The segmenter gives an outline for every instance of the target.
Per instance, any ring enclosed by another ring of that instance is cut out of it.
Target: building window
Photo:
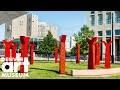
[[[103,15],[102,14],[98,14],[98,25],[102,25],[103,21]]]
[[[91,15],[91,26],[95,26],[95,16],[93,15]]]
[[[118,30],[115,30],[115,35],[120,35],[120,29],[116,29]]]
[[[120,23],[120,11],[116,11],[115,14],[115,21],[116,23]]]
[[[103,11],[98,11],[99,14],[103,13],[101,12]]]
[[[98,31],[98,36],[102,36],[102,31]]]
[[[20,20],[20,24],[21,26],[21,22]]]
[[[91,11],[91,14],[95,14],[95,11]]]
[[[106,15],[106,24],[111,24],[111,12],[107,12]]]
[[[107,36],[111,35],[111,30],[106,30],[106,34]]]

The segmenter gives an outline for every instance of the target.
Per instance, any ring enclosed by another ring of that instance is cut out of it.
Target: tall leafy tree
[[[53,36],[49,30],[47,36],[43,38],[43,41],[44,42],[40,43],[38,51],[40,54],[45,54],[45,55],[48,59],[49,62],[49,58],[51,54],[54,55],[55,47],[56,43],[57,45],[57,41],[54,37],[53,39]]]
[[[77,55],[76,54],[76,46],[75,46],[71,49],[70,54],[73,56]]]
[[[88,53],[88,43],[86,39],[87,38],[93,38],[94,36],[93,30],[90,30],[88,26],[86,25],[82,25],[84,26],[80,29],[82,30],[77,33],[79,34],[74,34],[75,40],[75,41],[81,45],[81,49],[80,50],[82,55],[87,55]]]

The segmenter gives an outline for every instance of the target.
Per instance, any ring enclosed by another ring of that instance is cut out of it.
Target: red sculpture
[[[95,45],[97,38],[98,37],[94,37],[91,41],[89,38],[86,39],[89,45],[89,49],[88,60],[88,69],[95,69]]]
[[[24,65],[20,65],[20,73],[24,73]]]
[[[96,43],[95,46],[95,65],[100,65],[100,49],[101,43]]]
[[[30,64],[34,64],[33,51],[34,53],[34,44],[31,44],[30,47]]]
[[[61,74],[65,74],[65,56],[66,58],[65,51],[65,47],[66,35],[62,35],[60,38],[60,61],[59,66],[60,64],[59,73]]]
[[[19,45],[16,43],[14,44],[12,44],[12,57],[15,58],[16,58],[16,47]]]
[[[19,45],[16,43],[14,44],[12,44],[12,53],[13,63],[13,67],[14,65],[14,60],[16,57],[16,47]]]
[[[21,57],[28,57],[28,45],[30,38],[31,37],[20,36],[21,44],[22,42],[21,53]]]
[[[20,36],[20,40],[22,44],[21,51],[21,57],[23,58],[23,62],[22,60],[21,63],[24,62],[25,57],[27,60],[28,58],[28,45],[30,38],[31,37]],[[20,65],[20,73],[24,73],[24,65]]]
[[[55,56],[54,54],[55,59],[55,63],[58,63],[58,45],[56,43],[55,50]]]
[[[104,40],[103,42],[106,47],[105,54],[105,68],[110,68],[110,46],[112,42],[111,40],[109,43],[106,43]]]
[[[79,64],[80,62],[80,44],[77,44],[76,42],[76,63]]]
[[[6,59],[7,57],[9,61],[10,55],[10,48],[12,45],[13,40],[12,40],[8,42],[5,40],[3,40],[3,41],[5,48],[5,61],[6,63]]]

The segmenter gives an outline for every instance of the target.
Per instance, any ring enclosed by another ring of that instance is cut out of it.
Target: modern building
[[[27,35],[25,36],[38,37],[38,16],[33,14],[28,14],[27,17],[27,24],[26,22],[27,26]]]
[[[44,37],[48,34],[48,30],[50,30],[53,36],[53,37],[57,39],[57,29],[56,27],[52,25],[48,25],[47,23],[43,22],[39,22],[38,20],[38,16],[33,14],[26,14],[24,15],[23,15],[19,17],[12,20],[8,20],[10,21],[6,22],[5,27],[5,39],[8,40],[14,40],[14,43],[18,43],[19,44],[17,48],[18,49],[17,51],[19,52],[21,47],[20,36],[28,36],[30,37],[30,41],[29,45],[31,44],[35,44],[35,50],[37,53],[39,45],[39,43],[43,40],[43,36]]]
[[[71,38],[66,38],[65,46],[66,45],[65,47],[67,52],[70,52],[73,47],[76,47],[76,42],[74,40],[74,36],[69,37]]]
[[[7,40],[11,40],[17,38],[18,38],[22,35],[28,36],[27,35],[27,15],[22,15],[24,16],[21,16],[15,19],[8,21],[5,25],[5,39]]]
[[[71,49],[76,46],[76,43],[74,39],[75,39],[74,36],[71,36],[70,39],[70,47]]]
[[[38,29],[39,31],[38,36],[42,38],[46,36],[48,33],[49,30],[52,34],[54,38],[58,40],[57,31],[57,27],[56,27],[52,25],[50,25],[45,22],[39,22],[38,25]]]
[[[57,39],[57,28],[55,26],[46,24],[45,22],[39,22],[38,20],[38,16],[36,15],[31,14],[27,14],[22,16],[21,16],[15,19],[11,20],[5,24],[5,39],[9,40],[13,39],[17,39],[18,38],[22,35],[23,37],[23,35],[25,36],[29,36],[33,38],[37,38],[40,37],[42,38],[47,35],[48,31],[49,30],[50,30],[53,36],[53,37]]]
[[[115,59],[113,60],[119,60],[118,58],[120,54],[120,11],[89,11],[88,16],[88,24],[89,28],[93,30],[94,31],[94,35],[96,38],[97,36],[99,40],[108,42],[112,40],[112,36],[111,38],[112,34],[112,12],[113,14],[113,48],[114,46],[113,51],[114,57]],[[105,46],[106,45],[102,44],[101,49],[101,57],[104,56],[105,52]],[[110,50],[112,56],[112,45],[111,43],[111,47]]]
[[[70,52],[71,48],[70,47],[70,39],[68,38],[66,38],[65,47],[67,52]]]
[[[38,16],[36,15],[30,14],[26,15],[28,14],[21,16],[6,23],[5,26],[5,39],[9,40],[18,38],[22,35],[27,36],[37,37],[38,35]]]

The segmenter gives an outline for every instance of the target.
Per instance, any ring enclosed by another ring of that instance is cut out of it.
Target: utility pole
[[[114,26],[113,25],[114,24],[113,19],[113,14],[112,12],[112,62],[110,63],[114,63],[114,59],[113,48],[114,48],[113,43],[113,39],[114,35],[113,30]]]

